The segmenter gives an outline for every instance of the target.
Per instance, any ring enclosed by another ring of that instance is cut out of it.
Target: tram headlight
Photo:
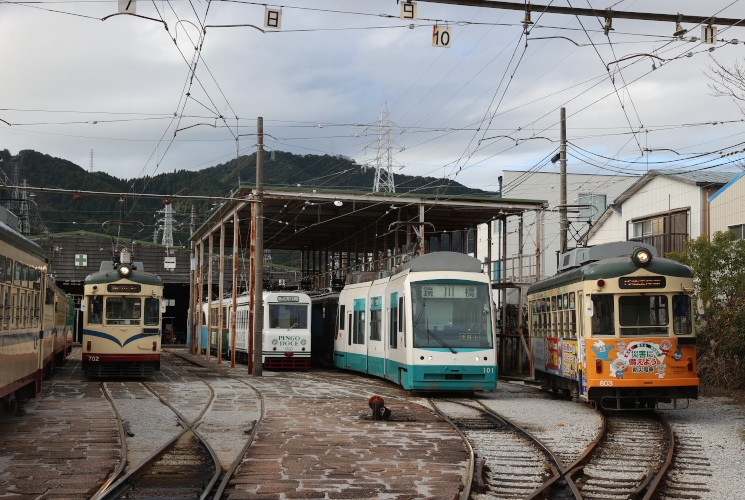
[[[635,250],[632,256],[632,261],[639,267],[646,267],[650,263],[652,259],[652,255],[650,251],[644,248],[640,248]]]
[[[120,275],[120,276],[125,277],[129,276],[131,273],[131,268],[127,265],[123,265],[118,268],[118,271]]]

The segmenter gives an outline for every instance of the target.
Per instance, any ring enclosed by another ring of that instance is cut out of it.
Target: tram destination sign
[[[107,291],[113,293],[137,293],[141,292],[141,285],[137,284],[109,284],[107,287]]]
[[[299,296],[293,295],[285,295],[281,296],[277,296],[277,302],[299,302]]]
[[[666,287],[666,278],[663,276],[643,276],[641,277],[623,277],[619,278],[619,288],[624,289],[635,289],[658,288],[662,288]]]

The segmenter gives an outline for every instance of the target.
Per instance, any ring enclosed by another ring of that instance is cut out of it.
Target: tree
[[[711,386],[745,389],[745,240],[738,239],[732,232],[717,232],[710,241],[703,235],[697,239],[689,241],[684,254],[671,255],[671,257],[691,266],[693,270],[696,293],[703,306],[703,311],[697,321],[699,342],[699,373],[704,383]]]

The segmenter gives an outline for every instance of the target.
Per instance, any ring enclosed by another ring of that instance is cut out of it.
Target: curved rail
[[[105,397],[111,406],[117,421],[117,425],[121,442],[121,458],[115,470],[96,492],[91,499],[95,500],[101,498],[101,494],[108,489],[121,474],[125,467],[128,450],[123,420],[117,408],[105,383],[106,382],[100,382],[100,387]]]
[[[224,475],[222,480],[218,486],[214,493],[213,498],[218,499],[222,498],[222,496],[231,478],[237,469],[248,450],[252,444],[259,429],[264,420],[266,409],[263,394],[245,380],[234,377],[230,377],[244,384],[253,390],[259,396],[260,404],[260,414],[259,421],[255,422],[248,439],[241,451]]]
[[[598,457],[607,452],[612,456],[604,461],[614,461],[615,467],[619,467],[618,459],[613,460],[613,451],[603,447],[601,443],[608,442],[608,447],[619,446],[618,442],[624,439],[623,435],[627,431],[623,429],[617,429],[628,423],[621,420],[624,415],[612,415],[613,425],[608,426],[604,417],[603,424],[603,431],[579,459],[573,463],[566,477],[573,481],[575,477],[579,477],[578,481],[581,485],[581,490],[590,487],[593,479],[597,482],[603,480],[603,474],[608,475],[606,479],[612,486],[604,486],[601,490],[602,494],[611,495],[625,495],[629,498],[636,499],[650,499],[660,485],[673,461],[675,449],[673,430],[667,421],[657,414],[649,412],[649,420],[654,420],[663,427],[664,435],[657,441],[662,443],[664,450],[660,455],[665,458],[658,461],[659,465],[654,465],[654,460],[647,457],[638,457],[634,459],[627,457],[625,467],[645,470],[640,479],[635,481],[631,479],[624,482],[637,484],[624,487],[621,481],[613,475],[613,471],[593,463],[593,459]],[[630,425],[633,429],[633,436],[625,439],[630,442],[644,441],[644,431],[651,440],[654,436],[654,430],[644,428],[644,422],[636,422],[632,420]],[[585,469],[594,466],[597,470],[590,474],[586,473]],[[638,419],[642,417],[636,413],[633,418]],[[595,484],[595,488],[601,487]]]
[[[453,427],[460,436],[468,451],[468,462],[464,487],[460,494],[460,499],[463,500],[470,498],[471,486],[473,482],[475,463],[475,454],[472,446],[465,434],[445,413],[441,411],[432,398],[427,398],[427,400],[436,413]]]
[[[660,415],[656,414],[661,421],[665,429],[666,438],[668,445],[664,460],[655,474],[648,475],[646,481],[639,487],[635,493],[634,498],[641,498],[644,500],[650,500],[657,491],[673,462],[675,451],[675,435],[671,425],[667,420]]]
[[[119,467],[119,475],[113,475],[99,490],[93,498],[97,500],[102,500],[121,497],[128,488],[128,484],[132,478],[136,477],[145,467],[150,466],[170,449],[188,432],[192,432],[197,439],[208,452],[215,466],[215,472],[200,496],[200,500],[207,498],[211,490],[219,477],[221,469],[218,459],[213,449],[201,436],[196,429],[213,403],[215,398],[214,390],[208,383],[203,381],[210,390],[210,397],[208,403],[204,406],[199,414],[191,423],[175,408],[144,382],[139,382],[143,387],[157,398],[166,406],[174,412],[183,428],[178,434],[170,439],[136,467],[122,475]]]

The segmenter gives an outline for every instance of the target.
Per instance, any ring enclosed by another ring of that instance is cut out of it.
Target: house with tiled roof
[[[656,246],[660,256],[672,251],[684,251],[686,241],[704,234],[710,236],[713,232],[713,223],[709,199],[736,177],[737,173],[701,170],[695,171],[673,170],[651,170],[615,199],[588,234],[586,242],[589,246],[616,241],[638,241]]]

